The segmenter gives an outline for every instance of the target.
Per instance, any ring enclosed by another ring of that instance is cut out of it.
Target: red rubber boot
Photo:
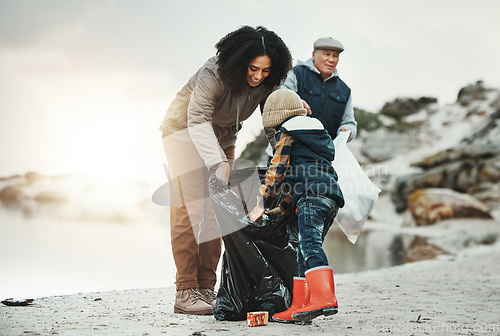
[[[284,323],[291,323],[300,322],[292,319],[292,314],[296,312],[299,309],[304,307],[308,303],[309,299],[309,287],[306,278],[294,277],[293,280],[293,294],[292,303],[290,307],[285,311],[279,313],[275,313],[272,317],[274,321]]]
[[[292,317],[294,320],[305,321],[311,320],[321,315],[332,315],[338,313],[338,304],[335,296],[333,270],[331,267],[325,266],[320,266],[306,271],[305,275],[309,286],[310,294],[310,298],[306,306],[293,312]]]

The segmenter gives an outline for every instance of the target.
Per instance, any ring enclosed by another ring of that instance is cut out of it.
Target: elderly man
[[[332,138],[335,138],[340,131],[350,131],[349,141],[355,138],[357,131],[357,122],[355,121],[350,89],[339,77],[337,69],[340,54],[344,49],[342,43],[330,37],[317,39],[314,43],[314,50],[312,54],[312,58],[305,62],[298,61],[298,63],[288,74],[287,78],[282,87],[289,89],[298,93],[301,98],[311,107],[312,116],[320,120]]]

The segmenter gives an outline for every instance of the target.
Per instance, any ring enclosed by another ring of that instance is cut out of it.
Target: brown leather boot
[[[190,314],[195,315],[208,315],[213,314],[213,307],[206,302],[205,301],[203,296],[194,288],[185,289],[177,290],[176,294],[176,298],[174,306],[174,313]]]
[[[203,288],[198,288],[199,293],[203,296],[204,301],[211,305],[213,309],[215,309],[216,301],[216,293],[213,289]]]

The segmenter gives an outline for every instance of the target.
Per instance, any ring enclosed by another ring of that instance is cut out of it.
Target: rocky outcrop
[[[488,208],[484,204],[468,194],[460,193],[449,189],[431,188],[426,189],[418,189],[411,194],[408,199],[408,209],[417,225],[428,225],[445,219],[456,218],[492,218]]]
[[[432,97],[421,97],[417,99],[409,98],[397,98],[394,100],[385,104],[379,112],[380,114],[388,116],[397,120],[400,120],[404,117],[418,112],[422,109],[427,107],[431,104],[437,103],[437,99]]]
[[[482,100],[486,99],[486,93],[491,90],[484,87],[484,83],[480,80],[475,83],[476,84],[469,85],[461,89],[458,94],[457,101],[460,104],[465,106],[469,105],[473,101],[478,100]]]
[[[395,156],[417,148],[420,146],[420,142],[416,134],[394,132],[378,131],[370,134],[370,138],[366,138],[360,152],[372,162],[383,162]]]
[[[396,186],[392,195],[392,199],[396,206],[396,210],[400,212],[406,209],[408,196],[415,190],[421,188],[447,188],[475,196],[480,200],[488,204],[491,209],[496,207],[500,202],[500,194],[498,190],[498,182],[500,178],[500,143],[486,145],[472,145],[457,149],[445,150],[413,164],[413,166],[422,168],[422,172],[399,177],[396,181]]]
[[[498,184],[500,177],[500,109],[489,116],[486,123],[476,133],[464,138],[459,146],[445,150],[429,156],[420,161],[412,163],[411,166],[420,168],[420,172],[398,177],[395,183],[395,187],[392,193],[392,198],[398,212],[404,211],[408,205],[407,200],[409,195],[415,190],[421,188],[448,188],[460,192],[470,194],[486,204],[489,209],[496,209],[500,204],[500,188]]]

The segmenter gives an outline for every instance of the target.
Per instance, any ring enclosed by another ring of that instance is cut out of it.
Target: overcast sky
[[[221,37],[243,25],[262,25],[276,32],[290,48],[295,61],[310,58],[314,39],[331,35],[345,45],[338,67],[341,77],[352,88],[354,106],[376,112],[387,101],[400,97],[434,96],[441,105],[453,103],[460,88],[481,79],[489,86],[500,88],[500,45],[498,41],[500,1],[423,0],[341,1],[328,0],[300,1],[218,1],[46,0],[42,1],[0,0],[0,176],[35,171],[47,174],[78,173],[97,173],[130,176],[147,180],[156,179],[163,174],[163,155],[158,127],[171,100],[186,81],[215,51],[214,45]],[[247,123],[242,134],[242,142],[259,131],[257,123]]]

